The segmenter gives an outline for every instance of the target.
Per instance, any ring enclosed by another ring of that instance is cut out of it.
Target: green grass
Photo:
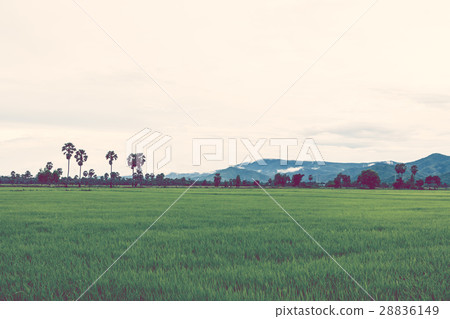
[[[211,189],[192,189],[161,218],[84,296],[81,300],[369,300],[368,296],[260,189]],[[88,192],[76,189],[16,188],[0,187],[0,300],[74,300],[185,190],[181,188],[153,189],[94,189]],[[450,193],[430,191],[397,191],[268,189],[274,197],[376,300],[449,300],[449,227]]]

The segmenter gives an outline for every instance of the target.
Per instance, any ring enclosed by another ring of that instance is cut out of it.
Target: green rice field
[[[193,187],[79,300],[370,300],[369,296],[359,287],[261,189],[197,188]],[[0,300],[76,300],[146,228],[148,228],[186,188],[150,188],[82,189],[1,187],[0,192]],[[450,300],[449,257],[450,193],[445,191],[340,190],[328,189],[267,189],[270,193],[336,260],[375,300]]]

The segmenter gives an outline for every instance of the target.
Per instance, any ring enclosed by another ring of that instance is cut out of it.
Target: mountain
[[[263,181],[267,181],[270,177],[270,176],[263,174],[259,172],[235,166],[236,167],[230,167],[225,169],[219,170],[207,176],[206,179],[211,181],[214,180],[214,175],[219,172],[223,180],[235,179],[237,175],[240,175],[241,180],[246,180],[251,181],[256,180]]]
[[[170,173],[164,177],[174,179],[185,177],[187,179],[189,179],[194,180],[198,178],[202,180],[204,179],[212,173],[202,173],[197,172],[193,173]]]
[[[234,179],[239,174],[241,179],[251,181],[254,179],[265,183],[269,178],[273,178],[275,174],[280,173],[286,174],[290,176],[300,173],[305,175],[304,180],[307,180],[309,175],[312,175],[314,181],[324,183],[334,179],[338,173],[342,173],[350,176],[352,181],[355,181],[360,174],[362,170],[371,169],[378,173],[382,182],[393,183],[396,177],[395,166],[398,162],[390,161],[363,163],[347,163],[325,162],[325,165],[319,165],[315,162],[305,162],[298,164],[294,161],[289,161],[283,166],[279,159],[264,159],[265,165],[253,162],[233,166],[210,173],[195,173],[183,174],[171,173],[166,176],[174,179],[184,177],[194,179],[198,178],[213,181],[215,173],[220,173],[223,180]],[[410,168],[413,165],[417,165],[419,169],[415,179],[423,179],[430,175],[436,175],[441,177],[443,183],[450,183],[450,156],[435,153],[421,159],[412,162],[406,163],[408,170],[405,174],[405,180],[411,175]]]
[[[450,171],[450,157],[442,154],[435,153],[426,157],[413,162],[407,163],[408,169],[413,165],[418,165],[419,171],[416,176],[417,178],[422,179],[426,178],[426,177],[431,175],[435,176],[435,175],[439,176],[443,179],[443,183],[449,183],[450,181],[449,177]]]

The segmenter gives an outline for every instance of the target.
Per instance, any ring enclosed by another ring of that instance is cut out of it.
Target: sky
[[[173,1],[51,0],[45,1],[17,0],[0,3],[0,159],[0,175],[29,170],[34,174],[49,161],[66,172],[66,161],[60,146],[71,141],[76,147],[85,149],[90,157],[82,170],[93,168],[99,175],[110,170],[104,154],[113,149],[120,157],[113,169],[124,175],[130,174],[125,161],[127,140],[145,127],[171,137],[172,160],[158,172],[180,172],[209,171],[228,166],[226,161],[204,161],[200,167],[192,165],[192,138],[222,138],[226,150],[230,139],[237,139],[238,162],[248,154],[240,139],[297,138],[300,145],[304,139],[313,137],[325,161],[345,162],[412,161],[433,153],[450,154],[450,41],[449,1],[378,0],[372,7],[373,0],[317,0]],[[260,152],[265,158],[279,158],[279,150],[267,142]],[[292,146],[288,156],[296,157],[299,147]],[[165,155],[163,148],[154,153],[158,159]]]

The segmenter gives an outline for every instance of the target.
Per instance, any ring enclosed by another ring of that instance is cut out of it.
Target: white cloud
[[[287,173],[296,172],[304,169],[302,168],[304,167],[290,167],[286,169],[279,169],[278,168],[277,173],[283,173],[283,174]]]

